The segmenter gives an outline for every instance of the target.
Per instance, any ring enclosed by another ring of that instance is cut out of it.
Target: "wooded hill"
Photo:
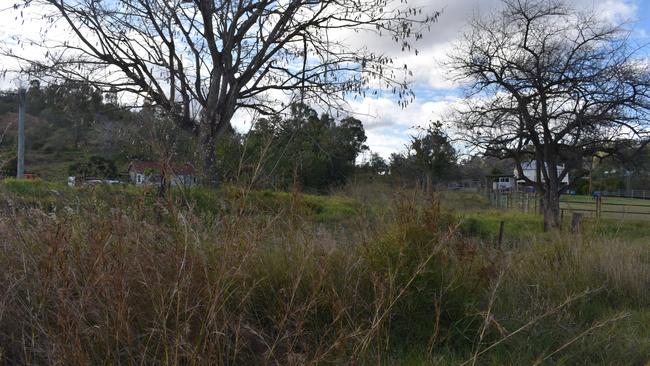
[[[70,166],[93,156],[101,156],[112,160],[122,169],[130,159],[152,157],[145,145],[141,143],[143,137],[138,122],[138,113],[120,109],[99,91],[86,85],[72,84],[63,84],[41,88],[32,86],[27,92],[26,139],[25,170],[29,173],[34,173],[45,179],[62,179],[68,175]],[[0,94],[0,162],[5,173],[10,175],[15,169],[15,160],[17,148],[18,110],[18,102],[15,92],[10,91]]]

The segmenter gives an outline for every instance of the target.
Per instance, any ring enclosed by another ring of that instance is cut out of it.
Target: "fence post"
[[[576,234],[574,233],[578,233],[580,229],[580,225],[582,217],[582,214],[580,213],[576,213],[574,212],[572,216],[571,227],[571,233]]]
[[[601,216],[602,204],[602,198],[599,194],[596,198],[596,215],[599,220]]]
[[[524,213],[527,213],[528,211],[528,193],[526,193],[523,199],[525,201],[522,201],[523,205],[522,209]]]
[[[499,231],[497,245],[498,243],[498,248],[501,248],[503,239],[504,229],[504,221],[500,221]]]

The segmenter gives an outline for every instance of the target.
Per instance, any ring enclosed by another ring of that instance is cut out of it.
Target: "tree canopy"
[[[325,191],[330,187],[343,184],[354,171],[356,158],[362,151],[368,149],[365,145],[366,137],[362,122],[349,116],[337,121],[327,114],[319,114],[307,105],[295,104],[291,106],[291,113],[286,117],[263,118],[255,122],[254,128],[245,135],[226,137],[218,152],[218,156],[223,179],[244,182],[249,182],[258,187],[268,187],[285,189],[297,184],[302,189],[317,191]]]

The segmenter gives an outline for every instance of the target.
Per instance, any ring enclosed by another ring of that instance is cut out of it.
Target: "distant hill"
[[[66,129],[58,128],[53,124],[39,117],[27,114],[25,127],[26,143],[25,166],[27,172],[32,172],[49,179],[63,178],[67,173],[67,166],[80,157],[82,151],[78,149],[69,149],[67,142],[73,137]],[[3,134],[0,143],[0,162],[3,168],[15,158],[17,149],[18,114],[11,112],[0,116],[0,130]]]
[[[120,170],[124,170],[132,158],[145,159],[152,157],[143,143],[136,124],[131,113],[118,112],[112,115],[99,111],[82,116],[71,113],[57,111],[50,108],[30,108],[29,103],[25,127],[26,141],[25,164],[26,172],[34,173],[45,179],[63,181],[68,175],[69,166],[93,156],[100,156],[113,160]],[[6,111],[8,105],[6,96],[0,99],[0,169],[5,170],[15,170],[15,160],[17,149],[18,115],[16,110]]]

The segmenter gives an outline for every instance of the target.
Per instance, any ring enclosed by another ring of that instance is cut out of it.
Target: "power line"
[[[10,10],[17,10],[19,5],[20,4],[15,4],[13,5],[12,5],[6,8],[0,9],[0,13]]]

